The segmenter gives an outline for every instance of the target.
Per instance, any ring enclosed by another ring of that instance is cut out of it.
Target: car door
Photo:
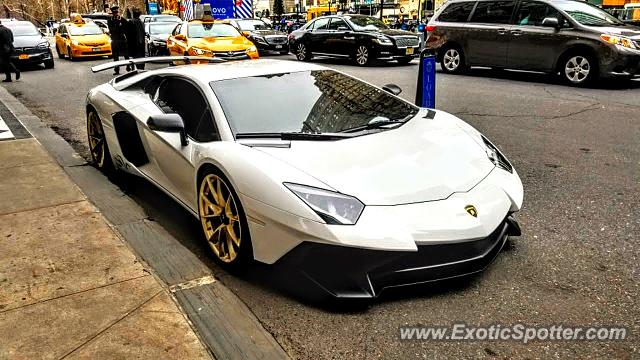
[[[326,44],[327,52],[339,55],[349,55],[353,53],[355,49],[355,35],[349,25],[341,18],[333,17],[330,21],[328,28],[329,33],[327,36]]]
[[[185,127],[186,136],[189,140],[187,145],[182,145],[180,134],[151,130],[145,125],[144,135],[150,159],[154,166],[147,171],[153,172],[152,176],[157,179],[158,184],[166,189],[185,204],[193,205],[195,191],[193,155],[203,142],[213,141],[218,139],[214,121],[208,102],[197,84],[181,77],[171,76],[162,79],[153,97],[153,103],[162,113],[177,113],[182,117]]]
[[[309,33],[309,41],[310,51],[312,52],[329,53],[326,44],[326,42],[330,34],[328,27],[329,27],[329,18],[320,18],[315,21],[313,29]]]
[[[558,18],[560,24],[568,24],[558,10],[546,3],[532,0],[523,0],[519,5],[514,18],[514,24],[510,31],[510,37],[507,60],[507,67],[529,70],[548,71],[552,70],[556,59],[563,50],[568,40],[566,33],[566,27],[558,29],[541,25],[545,18]]]
[[[185,52],[186,46],[185,41],[176,39],[175,36],[181,34],[182,26],[184,25],[180,24],[173,30],[172,35],[168,38],[167,43],[167,48],[170,54],[176,56],[180,56],[184,55],[184,50]]]
[[[509,38],[510,24],[516,1],[514,0],[492,0],[488,1],[479,1],[476,6],[471,16],[470,23],[466,26],[468,34],[465,54],[467,58],[467,62],[471,65],[489,66],[502,67],[506,66]]]
[[[56,47],[57,51],[61,54],[66,54],[66,51],[67,47],[66,42],[67,30],[66,25],[61,25],[57,33],[56,38]]]

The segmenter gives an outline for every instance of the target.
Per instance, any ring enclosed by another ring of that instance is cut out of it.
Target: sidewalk
[[[149,358],[207,359],[211,358],[166,290],[140,263],[103,217],[34,138],[0,141],[0,359],[59,359],[63,358],[120,359]]]

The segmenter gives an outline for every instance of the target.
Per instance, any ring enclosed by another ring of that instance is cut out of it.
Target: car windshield
[[[33,36],[40,35],[40,34],[36,27],[31,25],[20,25],[18,26],[9,26],[15,37],[24,36]]]
[[[363,16],[359,16],[355,17],[349,17],[348,19],[354,29],[358,31],[374,31],[384,29],[388,29],[388,26],[378,19],[373,17]]]
[[[155,16],[152,18],[154,22],[181,22],[181,19],[178,17],[171,15],[166,15],[162,16]]]
[[[188,31],[188,36],[191,38],[220,37],[236,37],[241,35],[233,26],[226,24],[202,23],[193,23],[189,24]]]
[[[269,29],[269,28],[263,21],[259,20],[241,20],[237,22],[240,29],[240,30],[244,31],[263,30]]]
[[[69,31],[70,35],[74,36],[91,35],[99,35],[103,34],[103,32],[100,27],[95,24],[91,23],[93,24],[87,24],[80,26],[69,26]]]
[[[385,124],[391,121],[405,121],[416,115],[419,109],[413,105],[377,88],[356,79],[331,70],[316,70],[248,77],[211,82],[211,86],[220,103],[234,134],[253,134],[296,133],[320,134],[344,132],[377,123]],[[279,96],[264,96],[277,93]]]
[[[149,27],[149,33],[152,35],[166,35],[171,33],[176,26],[176,24],[174,23],[171,23],[167,24],[150,24]]]
[[[608,13],[596,7],[586,3],[575,1],[567,1],[565,2],[561,2],[555,3],[558,7],[568,13],[574,20],[583,25],[588,26],[612,26],[623,25],[624,23]]]

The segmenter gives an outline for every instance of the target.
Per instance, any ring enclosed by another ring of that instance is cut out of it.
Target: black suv
[[[25,21],[4,21],[1,23],[13,31],[14,39],[13,45],[15,49],[11,55],[13,62],[17,64],[25,63],[34,64],[44,63],[45,68],[50,69],[54,67],[54,61],[50,44],[41,32],[31,22]]]
[[[321,16],[306,24],[301,28],[291,33],[289,39],[292,49],[299,60],[306,61],[310,60],[313,55],[318,55],[338,57],[346,57],[354,59],[359,66],[367,66],[373,59],[385,60],[396,60],[402,64],[406,64],[419,54],[419,40],[417,36],[410,32],[399,30],[392,30],[380,20],[374,17],[358,15]]]
[[[580,85],[601,77],[620,77],[629,78],[640,75],[640,30],[624,23],[602,10],[585,2],[569,0],[452,0],[439,10],[427,26],[428,36],[426,44],[428,48],[435,49],[443,71],[449,73],[458,73],[471,66],[486,66],[494,68],[507,68],[546,72],[555,74],[560,73],[564,80],[573,85]]]
[[[257,19],[225,19],[220,22],[228,23],[237,29],[252,42],[257,48],[260,54],[269,51],[279,52],[281,54],[287,54],[289,51],[289,43],[287,34],[281,31],[275,30],[268,25],[263,20]]]

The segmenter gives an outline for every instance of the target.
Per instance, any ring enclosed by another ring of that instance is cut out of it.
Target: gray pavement
[[[637,205],[640,201],[640,114],[640,82],[610,83],[597,88],[581,89],[567,87],[542,74],[478,69],[460,77],[438,73],[437,107],[462,117],[484,133],[500,147],[514,164],[523,180],[525,191],[524,210],[517,216],[523,228],[523,237],[515,238],[486,272],[473,278],[389,291],[365,308],[338,308],[305,303],[289,292],[285,284],[273,282],[271,268],[257,265],[246,275],[226,274],[214,265],[200,236],[197,222],[148,183],[133,179],[122,185],[124,191],[142,207],[150,219],[163,226],[174,239],[212,269],[216,276],[241,299],[289,354],[296,358],[477,358],[481,357],[526,358],[637,358],[639,354],[637,336],[640,332],[639,274],[639,250],[640,219],[637,215]],[[108,74],[92,75],[88,69],[96,61],[57,61],[56,69],[24,72],[24,80],[4,86],[86,157],[86,147],[83,102],[88,88],[110,79]],[[621,325],[629,328],[631,339],[621,342],[536,342],[525,345],[511,342],[402,342],[398,340],[398,328],[403,325],[430,324],[448,325],[456,321],[477,325],[499,323],[598,325]],[[319,63],[340,69],[376,84],[396,83],[405,90],[402,96],[413,100],[417,64],[404,67],[394,65],[360,68],[338,61],[319,59]]]

